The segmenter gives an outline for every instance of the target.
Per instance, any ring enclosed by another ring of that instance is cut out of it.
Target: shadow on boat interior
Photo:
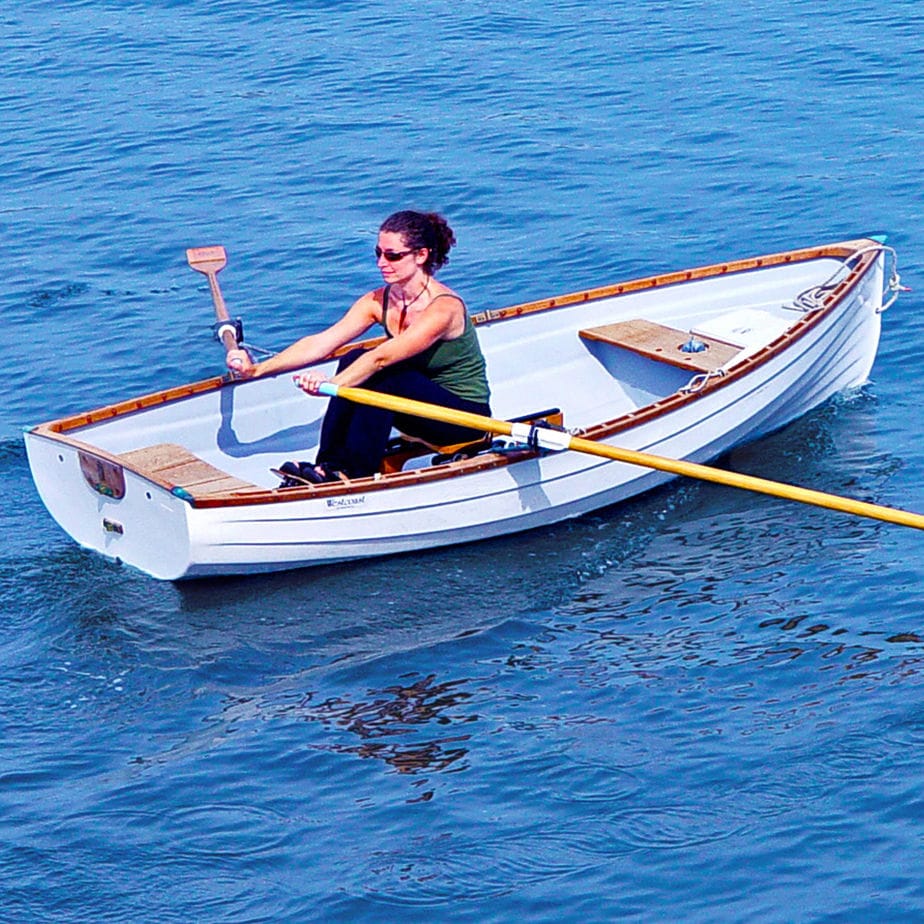
[[[254,441],[242,442],[235,433],[232,423],[234,411],[234,396],[237,390],[232,387],[226,387],[221,390],[220,401],[220,422],[216,440],[218,448],[226,455],[232,458],[240,458],[263,453],[276,453],[281,456],[294,451],[303,451],[308,447],[313,447],[319,442],[320,426],[320,417],[310,423],[291,426]]]

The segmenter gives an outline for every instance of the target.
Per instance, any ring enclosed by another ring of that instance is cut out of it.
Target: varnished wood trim
[[[522,315],[640,291],[645,291],[691,281],[751,270],[808,261],[826,257],[847,257],[863,247],[878,244],[868,238],[750,258],[636,279],[621,283],[520,304],[486,312],[484,324]]]

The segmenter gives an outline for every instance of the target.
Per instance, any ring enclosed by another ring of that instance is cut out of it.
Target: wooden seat
[[[409,460],[430,453],[434,454],[429,464],[438,464],[470,457],[491,448],[496,434],[487,432],[476,440],[450,445],[436,445],[418,437],[402,434],[390,442],[380,470],[385,474],[401,471],[403,467]],[[560,409],[553,408],[511,419],[512,423],[544,421],[553,426],[560,428],[563,424],[563,415]]]
[[[651,359],[696,372],[712,372],[724,365],[740,352],[741,347],[708,336],[696,335],[694,339],[706,347],[698,352],[687,352],[681,348],[692,338],[690,333],[642,319],[634,319],[580,330],[579,334],[583,339],[612,345]]]
[[[432,453],[434,457],[431,464],[469,457],[490,448],[494,434],[485,433],[475,440],[451,445],[437,445],[417,437],[401,434],[389,443],[380,470],[385,474],[401,471],[406,463],[411,459]]]
[[[148,475],[173,487],[183,487],[196,496],[216,494],[257,488],[254,484],[244,481],[217,468],[178,444],[161,443],[123,453],[118,456],[127,465],[140,473]]]

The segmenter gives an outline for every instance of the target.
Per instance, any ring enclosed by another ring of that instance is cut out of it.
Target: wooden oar
[[[401,413],[509,436],[520,442],[549,450],[570,450],[621,462],[800,502],[806,504],[924,530],[924,516],[910,512],[865,502],[757,477],[727,471],[705,465],[622,448],[546,428],[533,428],[529,423],[515,423],[354,387],[338,386],[328,382],[321,385],[319,391],[323,394]]]
[[[217,279],[217,274],[227,263],[226,251],[223,246],[204,247],[187,249],[186,253],[189,267],[207,276],[218,323],[217,335],[227,352],[239,348],[237,337],[237,325],[230,319]]]

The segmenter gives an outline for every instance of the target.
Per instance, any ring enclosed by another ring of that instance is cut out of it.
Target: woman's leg
[[[351,477],[361,477],[372,474],[378,470],[392,426],[393,415],[389,411],[368,407],[336,397],[330,400],[322,425],[316,463],[328,471],[340,471]],[[344,354],[338,365],[338,373],[346,368],[364,352],[361,347]]]
[[[485,416],[491,414],[488,403],[474,402],[461,398],[434,382],[425,374],[414,368],[394,367],[395,373],[376,385],[377,390],[405,398]],[[457,425],[399,413],[394,415],[393,424],[402,432],[439,445],[444,445],[477,440],[484,432]]]
[[[480,431],[409,415],[403,415],[337,398],[332,398],[322,425],[320,444],[316,461],[326,469],[341,471],[353,478],[368,476],[379,471],[392,428],[396,426],[403,432],[439,445],[474,441],[484,434]],[[462,399],[433,382],[428,376],[406,364],[395,364],[370,377],[363,387],[396,396],[483,415],[491,414],[487,404]],[[338,366],[338,372],[354,361],[364,351],[357,349],[345,355]]]

